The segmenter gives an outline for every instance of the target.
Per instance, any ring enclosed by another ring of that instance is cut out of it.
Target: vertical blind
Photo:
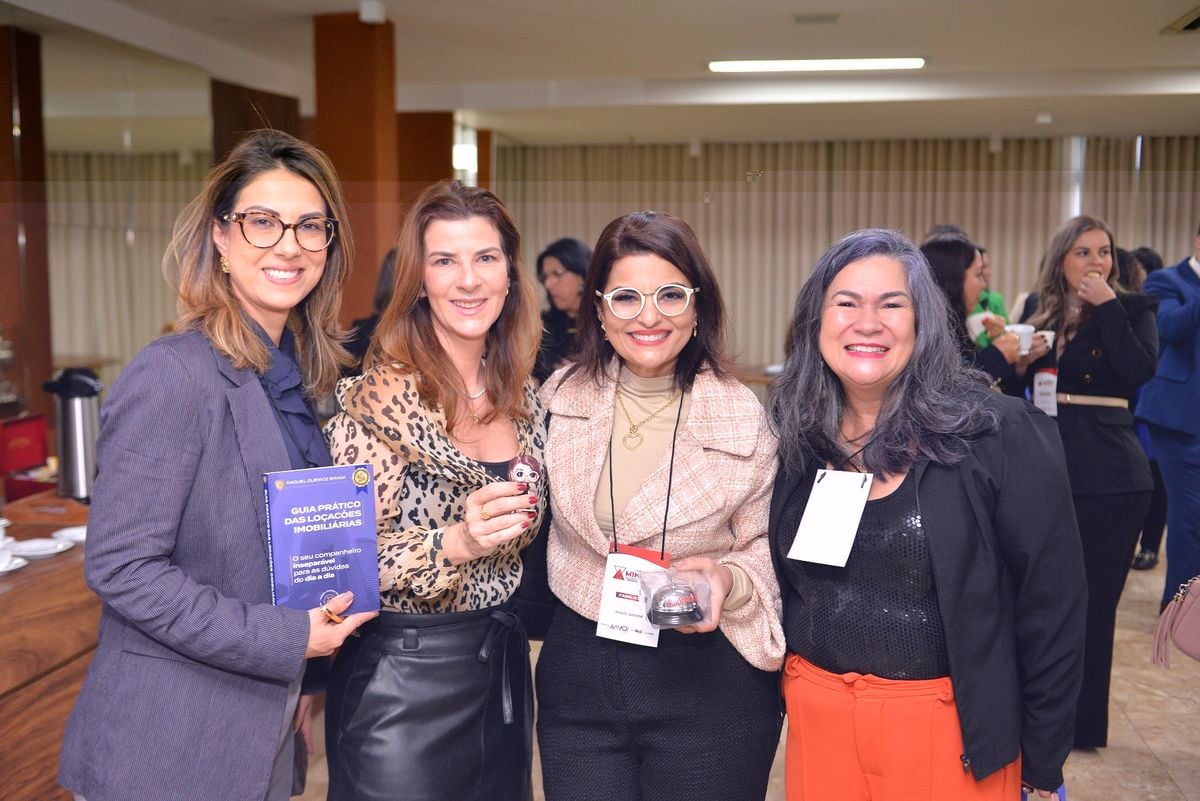
[[[918,240],[933,223],[955,223],[988,249],[994,269],[993,285],[1012,307],[1018,295],[1033,288],[1044,249],[1053,233],[1067,218],[1073,193],[1080,192],[1083,212],[1104,218],[1113,228],[1120,246],[1154,246],[1170,264],[1189,252],[1200,214],[1200,136],[1152,137],[1137,138],[1087,138],[1081,175],[1072,174],[1065,138],[872,141],[687,145],[503,146],[498,150],[495,186],[522,228],[525,262],[530,265],[541,248],[560,236],[574,236],[592,244],[608,221],[630,211],[652,208],[678,215],[692,224],[716,271],[729,310],[735,355],[745,363],[780,361],[793,298],[820,254],[838,238],[863,227],[893,227]]]
[[[994,286],[1011,303],[1034,284],[1043,248],[1066,216],[1072,191],[1081,190],[1083,211],[1106,219],[1124,247],[1147,245],[1159,251],[1169,265],[1190,254],[1200,215],[1200,136],[1086,138],[1081,186],[1066,165],[1066,139],[851,141],[683,145],[503,146],[498,150],[495,187],[520,224],[527,267],[552,239],[573,235],[591,244],[607,222],[628,211],[657,208],[691,222],[717,274],[730,314],[732,343],[737,357],[748,364],[780,361],[794,296],[822,252],[837,238],[863,227],[894,227],[917,239],[934,223],[957,223],[990,251],[994,267]],[[47,158],[53,348],[56,355],[95,355],[113,361],[102,377],[110,384],[120,368],[175,317],[175,297],[159,270],[175,216],[198,190],[210,160],[207,154],[48,153]]]
[[[170,238],[173,221],[185,204],[196,195],[211,161],[205,152],[182,157],[177,153],[145,154],[77,153],[47,153],[47,186],[52,348],[57,362],[72,355],[106,363],[99,373],[108,387],[126,362],[176,318],[176,296],[161,274],[162,258]]]

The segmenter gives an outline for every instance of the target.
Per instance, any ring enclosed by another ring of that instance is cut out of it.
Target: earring
[[[230,273],[230,265],[226,257],[223,254],[219,259],[220,266],[223,273],[228,274]]]
[[[506,297],[509,293],[511,286],[511,281],[510,279],[506,285],[505,295]]]
[[[694,322],[693,331],[693,338],[696,338],[698,335],[698,320],[695,324]]]
[[[607,342],[608,338],[607,330],[605,325],[602,320],[600,323],[600,327],[603,333],[603,337]]]

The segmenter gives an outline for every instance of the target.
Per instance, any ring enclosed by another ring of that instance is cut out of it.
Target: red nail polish
[[[528,491],[528,485],[525,483],[518,483],[518,492],[524,493],[524,492]]]
[[[524,521],[521,525],[522,530],[527,529],[529,528],[531,524],[529,521]]]
[[[538,499],[536,495],[528,495],[528,500],[531,505],[535,505],[538,503]]]

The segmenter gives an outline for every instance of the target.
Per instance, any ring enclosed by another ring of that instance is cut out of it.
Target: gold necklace
[[[628,450],[634,451],[644,442],[644,435],[640,433],[639,429],[663,411],[673,404],[681,397],[682,391],[678,389],[668,401],[652,413],[640,421],[635,423],[628,411],[623,401],[619,387],[616,391],[616,397],[618,404],[627,420],[629,427],[628,433],[622,437],[623,446]]]

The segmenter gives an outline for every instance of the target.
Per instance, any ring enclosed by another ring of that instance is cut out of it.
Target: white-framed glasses
[[[287,229],[292,229],[300,247],[311,252],[318,252],[325,249],[331,244],[337,233],[338,223],[334,218],[319,216],[309,217],[294,223],[286,223],[274,214],[262,211],[230,212],[221,216],[221,220],[238,224],[245,240],[252,246],[263,249],[273,247],[281,241]]]
[[[618,287],[604,294],[597,290],[595,294],[604,300],[612,314],[620,319],[635,319],[644,309],[647,295],[632,287]],[[699,288],[687,287],[680,284],[670,283],[659,287],[650,295],[657,310],[666,317],[675,317],[685,312],[689,306],[693,295],[699,292]]]

